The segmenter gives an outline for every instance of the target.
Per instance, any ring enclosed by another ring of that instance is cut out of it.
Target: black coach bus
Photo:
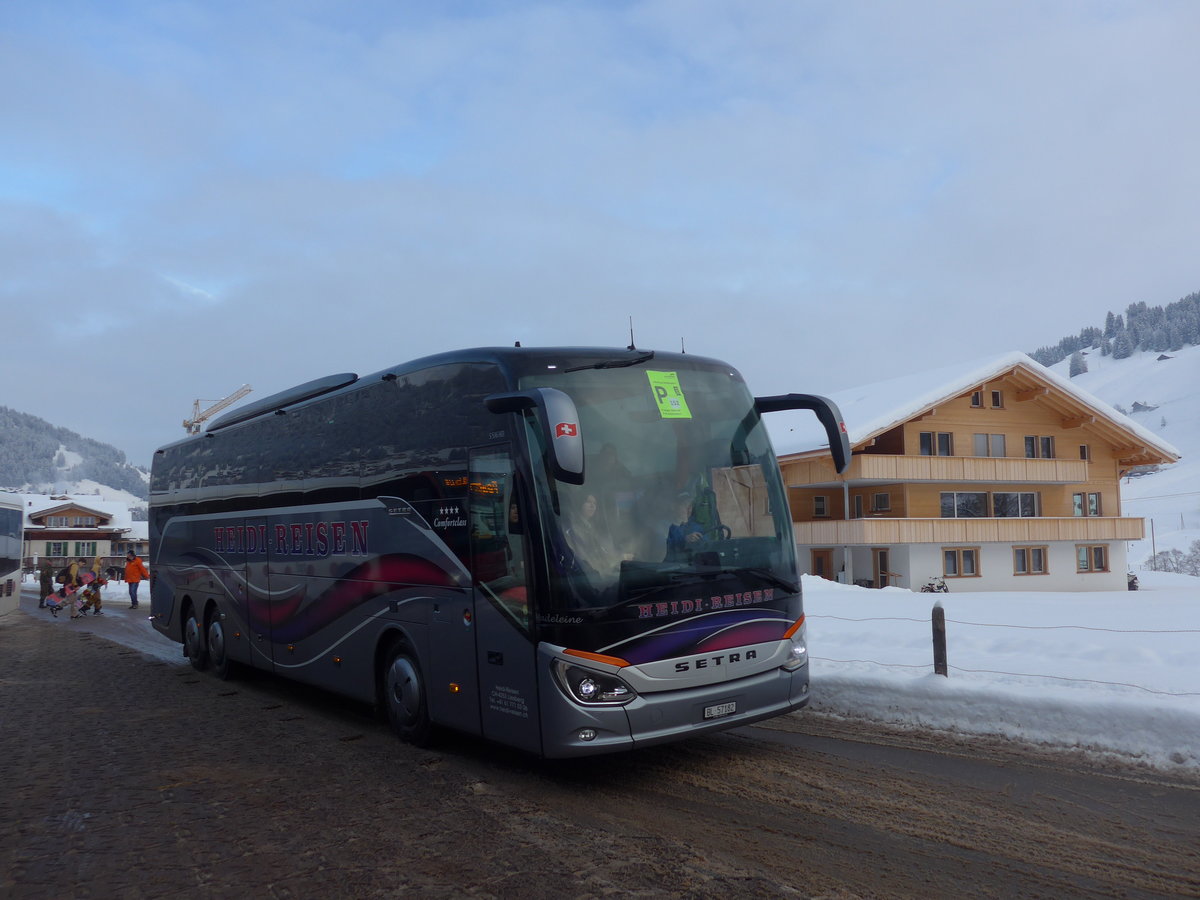
[[[152,624],[182,647],[192,664],[226,678],[237,664],[259,668],[381,706],[403,739],[423,744],[435,726],[452,728],[549,757],[602,753],[648,745],[775,716],[808,703],[808,664],[792,527],[780,471],[759,413],[787,408],[811,408],[823,422],[840,469],[850,453],[837,410],[824,398],[796,394],[755,400],[734,368],[714,359],[640,350],[514,347],[466,350],[432,356],[365,377],[340,373],[234,409],[197,434],[157,450],[152,469],[150,523]]]

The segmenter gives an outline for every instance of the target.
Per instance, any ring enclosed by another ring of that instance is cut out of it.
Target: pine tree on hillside
[[[1117,317],[1110,310],[1107,314],[1104,331],[1104,337],[1110,339],[1114,337],[1118,329],[1116,322]]]
[[[1069,377],[1073,378],[1088,371],[1087,363],[1081,351],[1077,351],[1070,356]]]
[[[1117,333],[1113,340],[1113,348],[1112,355],[1114,359],[1122,359],[1129,358],[1133,352],[1133,344],[1127,331],[1122,331]]]

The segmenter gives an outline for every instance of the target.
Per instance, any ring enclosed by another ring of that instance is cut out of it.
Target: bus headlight
[[[637,695],[626,683],[616,676],[579,667],[563,660],[554,660],[554,673],[560,685],[575,701],[589,705],[614,704],[618,705],[627,703]]]
[[[795,671],[807,663],[808,657],[806,635],[806,627],[802,625],[791,637],[791,645],[788,656],[781,667],[787,671]]]

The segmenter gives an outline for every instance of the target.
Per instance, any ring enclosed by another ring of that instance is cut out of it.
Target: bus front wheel
[[[209,659],[202,626],[197,617],[194,607],[189,607],[186,616],[184,626],[184,644],[185,654],[189,659],[192,666],[198,670],[204,670],[208,665]]]
[[[432,731],[428,711],[427,698],[419,666],[414,656],[402,647],[392,653],[383,675],[383,700],[391,726],[403,741],[422,747],[428,743]]]

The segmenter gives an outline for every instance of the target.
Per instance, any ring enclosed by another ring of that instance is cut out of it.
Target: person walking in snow
[[[140,558],[132,550],[127,551],[124,578],[128,586],[131,604],[130,609],[138,609],[138,588],[142,580],[149,578],[149,573],[147,568]]]
[[[95,577],[91,572],[83,574],[82,579],[84,586],[81,595],[82,604],[79,611],[84,616],[90,608],[93,615],[102,615],[102,600],[101,589],[104,583],[102,579]]]
[[[77,562],[73,562],[69,564],[66,584],[78,590],[82,585],[81,575],[86,569],[87,564],[85,559],[81,557]]]
[[[54,582],[55,572],[48,559],[44,559],[39,569],[40,591],[39,609],[46,607],[46,598],[55,591]]]

